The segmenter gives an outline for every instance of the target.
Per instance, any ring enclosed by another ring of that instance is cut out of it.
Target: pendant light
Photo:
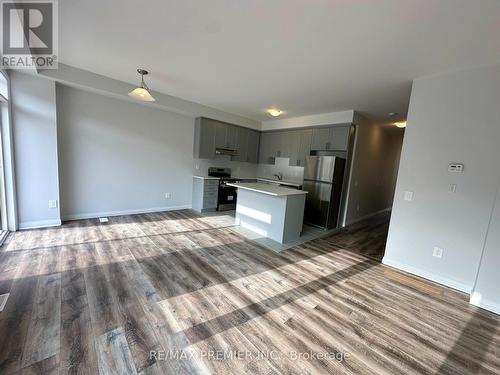
[[[141,82],[140,86],[136,88],[128,94],[129,96],[133,98],[141,101],[154,102],[155,100],[153,96],[150,93],[148,86],[145,84],[144,79],[144,75],[148,75],[148,71],[139,68],[137,71],[141,76]]]

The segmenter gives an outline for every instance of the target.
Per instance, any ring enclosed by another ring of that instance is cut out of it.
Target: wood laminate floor
[[[200,217],[189,211],[172,212],[110,218],[110,223],[102,225],[96,220],[75,221],[58,228],[17,232],[9,236],[0,253],[0,294],[8,294],[6,306],[0,314],[0,374],[6,374],[291,374],[498,374],[500,370],[500,340],[499,317],[469,305],[466,295],[396,271],[324,239],[313,240],[278,254],[249,241],[208,217]]]
[[[379,261],[381,261],[384,255],[390,219],[390,212],[385,212],[353,224],[343,229],[338,233],[325,237],[325,240],[335,246],[352,251]]]

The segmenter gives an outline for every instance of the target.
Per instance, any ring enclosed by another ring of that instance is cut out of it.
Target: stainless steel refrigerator
[[[342,158],[334,156],[307,156],[305,165],[303,189],[307,191],[304,218],[304,222],[322,228],[328,229],[337,227],[339,220],[339,212],[341,204],[341,199],[345,165],[346,160]]]

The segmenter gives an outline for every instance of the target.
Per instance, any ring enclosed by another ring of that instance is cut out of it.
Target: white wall
[[[61,206],[63,219],[103,216],[124,213],[154,211],[189,207],[191,203],[192,169],[193,164],[192,147],[194,135],[194,118],[158,109],[133,102],[129,102],[58,84],[57,89],[58,124],[61,197]],[[172,199],[165,199],[165,192],[172,192]]]
[[[134,99],[130,98],[127,94],[137,86],[131,84],[87,71],[63,64],[59,63],[58,69],[53,69],[41,71],[40,75],[60,83],[64,85],[89,91],[126,101],[130,103],[136,103]],[[207,117],[234,124],[258,130],[262,127],[259,121],[247,118],[193,102],[158,92],[153,90],[152,95],[156,98],[156,102],[142,103],[143,106],[159,109],[195,118],[201,116]],[[137,74],[137,85],[140,77]]]
[[[474,283],[486,235],[491,212],[500,177],[498,163],[500,156],[500,65],[491,66],[418,79],[413,84],[407,124],[387,246],[384,259],[385,263],[464,291],[470,292]],[[465,164],[465,172],[461,174],[452,174],[447,171],[448,162],[461,162]],[[433,246],[444,248],[442,259],[433,257]],[[409,202],[403,199],[404,191],[414,191],[413,201]],[[457,193],[448,193],[448,184],[458,184]]]
[[[29,74],[12,71],[10,76],[11,80],[11,93],[15,167],[16,180],[18,218],[20,228],[56,225],[60,225],[60,215],[59,208],[48,209],[48,200],[59,200],[56,112],[55,105],[56,99],[54,82]]]
[[[288,118],[271,120],[262,122],[261,130],[264,131],[270,130],[285,129],[298,128],[312,126],[318,126],[340,124],[348,124],[353,123],[353,121],[356,116],[354,110],[348,110],[346,111],[342,111],[318,114]]]
[[[495,206],[492,214],[484,249],[476,282],[471,298],[471,303],[500,314],[500,274],[499,270],[500,262],[500,194],[497,194]]]
[[[404,131],[390,125],[377,125],[365,120],[357,126],[352,168],[351,166],[350,184],[344,221],[345,225],[351,224],[384,210],[391,208],[393,199]]]

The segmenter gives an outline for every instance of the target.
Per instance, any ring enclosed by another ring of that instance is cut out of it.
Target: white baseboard
[[[127,210],[108,211],[88,213],[67,214],[62,216],[62,220],[66,221],[69,220],[73,220],[90,219],[102,217],[108,217],[125,215],[138,214],[158,212],[163,212],[177,210],[186,209],[190,209],[193,207],[190,205],[180,205],[178,206],[158,207],[150,208],[146,208]]]
[[[497,302],[492,301],[488,299],[483,298],[483,296],[478,292],[472,292],[472,293],[470,297],[470,304],[474,305],[481,308],[492,312],[496,314],[500,315],[500,304]]]
[[[382,261],[383,264],[387,265],[406,272],[422,277],[429,280],[451,288],[470,294],[472,290],[472,286],[458,282],[452,279],[431,273],[429,272],[397,261],[391,260],[386,257],[384,257]]]
[[[391,211],[391,209],[393,208],[389,207],[373,213],[368,214],[358,218],[348,221],[345,222],[344,226],[348,226],[356,223],[370,218],[374,216],[378,215],[382,213]]]
[[[29,229],[34,229],[38,228],[51,227],[60,226],[61,224],[61,220],[55,219],[51,220],[34,221],[26,222],[20,222],[19,224],[19,228],[20,230]]]

